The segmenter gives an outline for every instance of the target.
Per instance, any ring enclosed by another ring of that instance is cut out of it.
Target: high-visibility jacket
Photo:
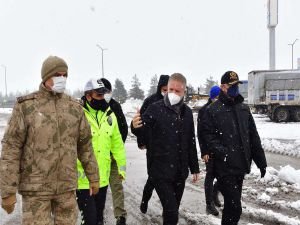
[[[125,180],[126,172],[126,161],[125,150],[121,135],[119,131],[117,120],[115,115],[109,107],[105,112],[99,110],[95,110],[86,102],[84,109],[85,115],[91,127],[92,139],[92,143],[94,151],[95,156],[98,164],[100,177],[100,187],[104,187],[109,184],[109,180],[111,165],[111,156],[115,159],[117,163],[119,173]],[[78,173],[78,189],[89,189],[89,182],[79,161],[77,161]]]

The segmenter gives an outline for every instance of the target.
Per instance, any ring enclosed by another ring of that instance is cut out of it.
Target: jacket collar
[[[180,114],[182,108],[184,103],[183,102],[183,97],[180,102],[174,105],[171,105],[170,101],[169,100],[168,95],[167,93],[164,97],[164,104],[169,108],[174,111],[178,114]]]
[[[63,93],[56,93],[52,91],[47,89],[43,83],[41,83],[39,87],[39,91],[43,94],[42,95],[48,98],[61,98],[63,95]]]
[[[221,91],[219,95],[219,100],[226,105],[230,105],[230,106],[238,104],[243,102],[244,100],[244,99],[240,94],[236,97],[235,98],[231,98],[222,91]]]

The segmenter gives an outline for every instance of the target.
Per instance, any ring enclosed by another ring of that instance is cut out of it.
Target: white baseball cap
[[[89,80],[86,84],[84,88],[84,92],[93,90],[100,94],[104,94],[108,92],[107,88],[106,88],[101,80],[102,79],[100,79],[93,78]]]

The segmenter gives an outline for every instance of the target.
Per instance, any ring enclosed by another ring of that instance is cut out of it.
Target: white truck
[[[252,71],[248,73],[248,104],[255,112],[260,113],[267,113],[271,120],[277,122],[300,121],[300,70],[260,70],[258,71]]]

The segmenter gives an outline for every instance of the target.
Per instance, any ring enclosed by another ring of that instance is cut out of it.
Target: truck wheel
[[[295,109],[293,112],[293,117],[294,121],[299,122],[300,122],[300,109]]]
[[[285,108],[278,108],[277,110],[276,108],[275,114],[275,118],[277,122],[287,122],[289,119],[289,111]]]

